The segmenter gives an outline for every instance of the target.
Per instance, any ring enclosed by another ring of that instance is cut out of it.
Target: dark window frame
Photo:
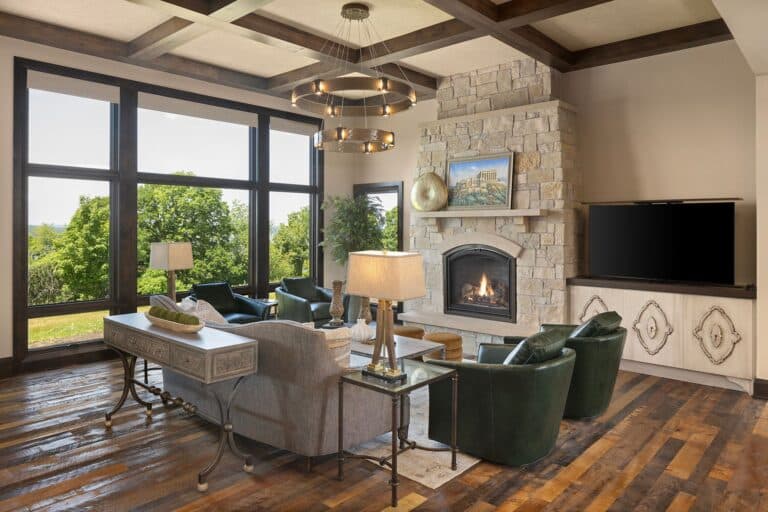
[[[404,245],[404,228],[403,224],[404,212],[404,198],[403,194],[404,184],[401,180],[400,182],[383,182],[356,184],[353,185],[353,196],[358,197],[363,195],[389,193],[397,193],[398,220],[398,251],[403,251]]]
[[[322,241],[323,214],[320,208],[324,188],[323,155],[310,144],[310,185],[271,183],[269,179],[269,122],[272,116],[320,127],[322,120],[318,118],[77,69],[50,63],[14,57],[13,166],[13,299],[13,367],[15,372],[110,357],[102,340],[30,350],[28,346],[28,319],[109,309],[112,314],[136,312],[137,306],[148,303],[148,297],[137,295],[137,186],[147,183],[241,189],[249,191],[249,284],[236,288],[238,292],[263,297],[275,286],[269,282],[269,192],[297,192],[310,194],[311,218],[310,276],[318,283],[323,282],[323,253],[318,244]],[[110,185],[110,294],[105,299],[31,306],[28,301],[28,178],[32,176],[107,181]],[[249,176],[247,180],[189,177],[137,172],[137,117],[139,92],[257,114],[259,127],[249,127]],[[29,90],[27,77],[30,70],[118,87],[120,91],[120,103],[111,107],[110,170],[29,163]]]

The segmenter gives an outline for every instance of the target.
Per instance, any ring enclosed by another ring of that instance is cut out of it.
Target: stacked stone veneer
[[[576,275],[578,263],[577,244],[577,194],[580,178],[575,159],[575,112],[571,106],[556,100],[476,113],[472,115],[452,115],[457,109],[442,110],[446,100],[442,100],[439,120],[421,126],[421,140],[417,175],[432,171],[445,178],[446,164],[449,159],[513,152],[515,157],[512,207],[516,209],[540,208],[547,210],[541,217],[515,217],[421,218],[413,215],[410,236],[411,249],[417,250],[424,255],[427,292],[426,298],[408,302],[406,310],[443,313],[444,302],[442,293],[443,265],[441,246],[449,244],[452,237],[469,235],[473,243],[486,243],[494,235],[508,239],[524,247],[517,260],[517,323],[533,327],[545,322],[565,322],[567,318],[566,278]],[[477,344],[483,342],[501,342],[500,338],[468,330],[458,332],[464,339],[464,353],[475,353]],[[443,327],[426,325],[427,330],[452,331]],[[455,77],[445,81],[457,83]],[[475,319],[467,319],[468,326]]]
[[[522,59],[445,78],[440,84],[437,93],[437,97],[439,104],[438,119],[485,112],[535,103],[550,101],[556,97],[560,73],[532,59]]]

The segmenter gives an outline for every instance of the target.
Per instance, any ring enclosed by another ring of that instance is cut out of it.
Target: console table
[[[124,404],[129,393],[137,403],[145,407],[147,416],[151,418],[152,404],[141,399],[136,390],[137,385],[159,397],[165,406],[180,406],[189,413],[195,413],[197,409],[195,405],[136,379],[134,374],[137,358],[142,358],[208,385],[218,403],[220,426],[220,432],[217,450],[214,458],[198,475],[198,490],[204,492],[208,489],[207,477],[217,466],[227,445],[233,453],[245,461],[243,468],[245,472],[253,472],[252,457],[238,449],[235,442],[230,413],[231,404],[243,379],[257,372],[257,340],[205,327],[197,333],[190,334],[179,333],[153,326],[142,313],[107,316],[104,320],[104,342],[120,355],[124,372],[123,387],[121,397],[113,409],[106,413],[105,426],[111,428],[113,417]]]

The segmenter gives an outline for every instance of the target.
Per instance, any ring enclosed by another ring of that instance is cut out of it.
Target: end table
[[[382,466],[389,466],[392,474],[389,483],[391,487],[391,506],[396,507],[398,502],[397,489],[399,482],[397,470],[397,456],[410,449],[422,449],[432,451],[452,451],[451,469],[457,470],[456,458],[457,454],[457,397],[458,374],[457,370],[403,358],[400,362],[400,370],[408,375],[405,381],[392,383],[373,377],[366,376],[358,369],[345,374],[339,379],[338,420],[338,480],[344,480],[343,466],[346,458],[360,458],[372,460]],[[363,387],[390,396],[392,400],[392,433],[391,456],[379,457],[345,453],[343,443],[344,438],[343,403],[343,388],[345,384]],[[452,417],[451,446],[447,448],[435,448],[420,446],[414,441],[406,439],[400,425],[401,419],[400,403],[410,392],[422,387],[447,378],[452,379]]]

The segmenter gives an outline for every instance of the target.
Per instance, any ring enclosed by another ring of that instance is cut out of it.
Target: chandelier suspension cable
[[[373,24],[370,24],[370,27],[374,33],[375,36],[380,40],[386,54],[390,54],[391,52],[386,43],[386,41],[378,32]],[[413,85],[409,78],[400,65],[396,60],[394,63],[398,70],[409,87],[413,88]],[[412,104],[416,104],[416,99],[414,95],[414,100]]]

